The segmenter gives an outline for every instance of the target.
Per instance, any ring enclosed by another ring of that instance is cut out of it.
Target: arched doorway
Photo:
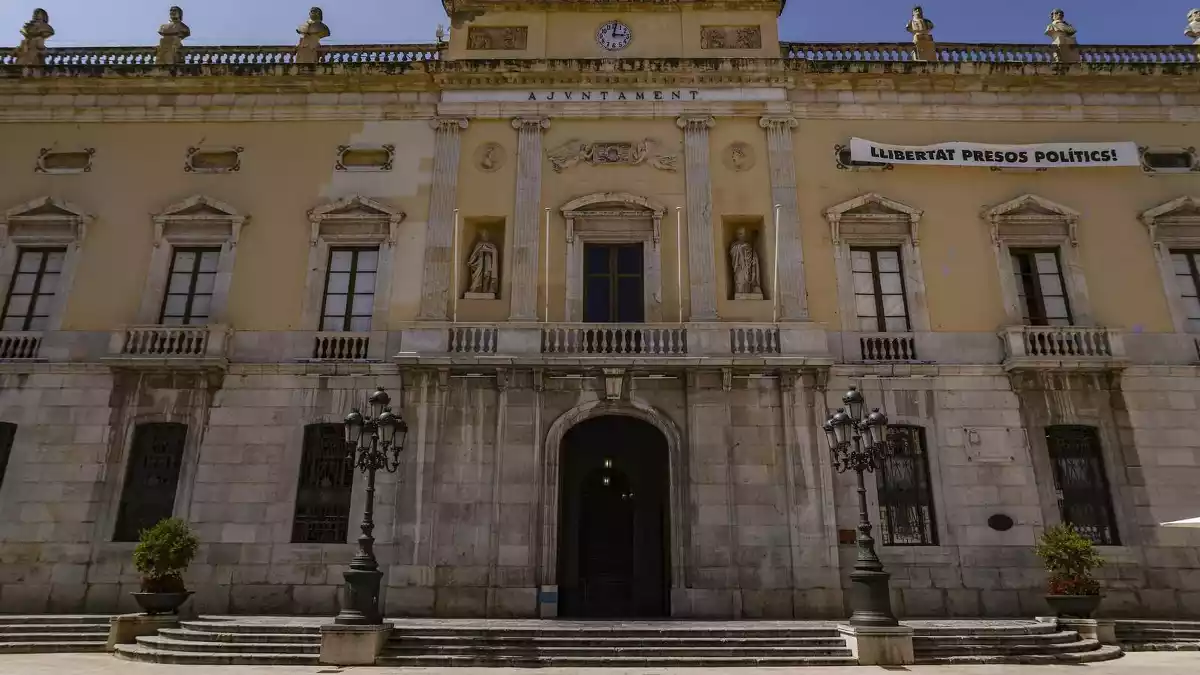
[[[560,504],[558,545],[559,615],[565,617],[622,618],[669,616],[669,457],[666,437],[652,424],[630,416],[608,415],[588,419],[571,428],[563,439],[560,461]]]

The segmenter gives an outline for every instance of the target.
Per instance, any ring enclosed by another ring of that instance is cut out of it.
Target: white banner
[[[949,142],[925,146],[904,146],[883,144],[859,138],[851,138],[851,161],[901,164],[1019,168],[1059,168],[1137,166],[1141,164],[1137,144],[1133,142],[1095,143],[1061,143],[1018,145],[1002,145],[961,142]]]

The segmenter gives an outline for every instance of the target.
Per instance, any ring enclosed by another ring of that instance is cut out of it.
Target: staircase
[[[1116,620],[1115,625],[1116,637],[1121,646],[1128,651],[1200,651],[1200,621],[1138,620]]]
[[[116,646],[116,655],[131,660],[169,664],[227,665],[232,664],[263,665],[317,665],[320,648],[320,625],[329,619],[297,619],[286,617],[244,617],[232,618],[205,617],[194,621],[182,621],[179,628],[160,629],[157,635],[138,637],[135,644]]]
[[[36,615],[32,616],[0,615],[0,653],[100,652],[105,651],[108,637],[110,616],[104,615]]]
[[[1076,631],[1059,629],[1056,624],[1033,621],[904,621],[914,629],[914,653],[917,664],[1080,664],[1119,658],[1123,654],[1119,647],[1101,644],[1096,640],[1082,638]]]
[[[376,665],[405,667],[502,666],[522,667],[541,666],[589,667],[596,666],[670,667],[675,666],[724,667],[744,666],[853,665],[857,663],[834,626],[828,623],[782,622],[727,623],[705,622],[466,621],[429,621],[397,620],[391,637]]]

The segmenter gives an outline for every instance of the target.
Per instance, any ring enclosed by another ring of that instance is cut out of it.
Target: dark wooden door
[[[643,251],[641,243],[631,244],[584,244],[584,321],[591,323],[643,323],[645,318]]]

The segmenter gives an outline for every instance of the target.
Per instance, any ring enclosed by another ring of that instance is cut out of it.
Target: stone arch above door
[[[567,286],[565,315],[570,322],[580,322],[583,317],[583,251],[586,243],[643,243],[644,314],[646,322],[658,322],[662,319],[661,257],[661,225],[665,210],[662,205],[646,197],[624,192],[612,193],[593,193],[576,198],[565,204],[560,210],[565,222]]]

